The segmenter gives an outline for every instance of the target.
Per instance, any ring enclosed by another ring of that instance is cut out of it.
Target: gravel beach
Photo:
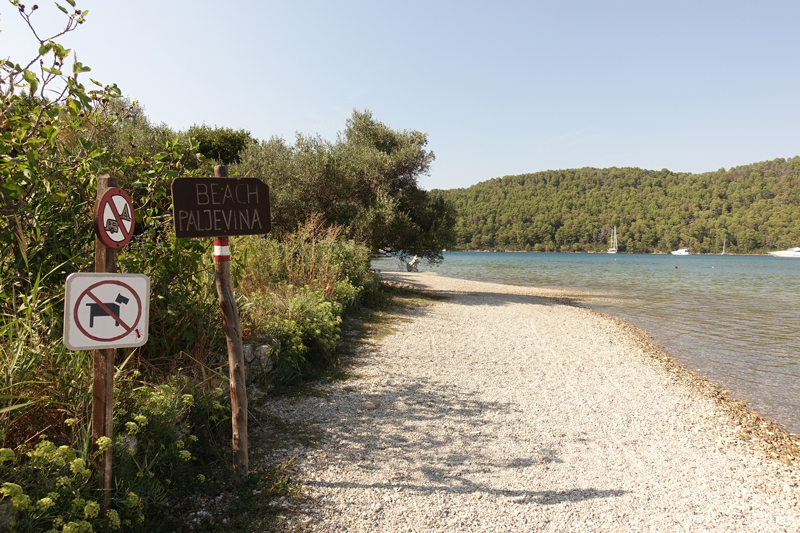
[[[384,278],[447,297],[432,305],[410,309],[399,328],[356,357],[353,370],[359,377],[325,386],[325,397],[272,398],[259,407],[289,422],[312,422],[324,435],[320,447],[283,449],[251,460],[277,462],[293,457],[310,502],[286,514],[286,526],[321,532],[430,532],[434,531],[495,532],[800,532],[800,470],[795,439],[724,398],[725,394],[673,364],[630,325],[563,301],[558,291],[455,280],[428,273],[385,273]]]

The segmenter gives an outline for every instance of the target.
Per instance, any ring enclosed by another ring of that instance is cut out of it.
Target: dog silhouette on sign
[[[103,305],[109,309],[117,318],[120,314],[120,305],[127,305],[129,301],[129,298],[125,297],[120,294],[119,293],[114,303],[103,303]],[[87,303],[86,305],[90,307],[90,322],[89,327],[93,328],[94,317],[112,316],[102,308],[100,304],[96,303]],[[115,326],[119,327],[119,324],[115,319]]]

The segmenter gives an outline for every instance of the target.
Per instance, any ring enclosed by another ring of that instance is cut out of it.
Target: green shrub
[[[109,531],[113,530],[136,531],[144,521],[145,504],[134,491],[117,485],[109,511],[101,512],[102,496],[96,485],[91,469],[91,457],[81,456],[80,450],[64,445],[59,446],[44,437],[37,445],[31,448],[19,447],[16,451],[6,448],[0,449],[0,475],[5,481],[0,488],[0,503],[10,502],[7,512],[8,531],[15,532],[70,531]]]
[[[270,237],[245,238],[237,241],[234,255],[236,267],[242,320],[245,329],[254,339],[267,339],[275,345],[273,350],[274,370],[270,376],[260,376],[285,383],[314,375],[317,371],[336,363],[336,344],[339,339],[341,316],[351,307],[357,305],[365,290],[374,290],[374,280],[369,271],[369,254],[367,248],[352,241],[341,239],[339,228],[324,228],[318,217],[314,217],[292,234],[286,235],[279,241]]]
[[[323,226],[320,217],[312,217],[294,233],[284,235],[279,241],[270,236],[250,238],[239,241],[238,246],[247,251],[241,254],[248,259],[242,267],[241,287],[247,292],[270,290],[274,285],[289,284],[300,287],[310,286],[323,291],[326,298],[337,299],[336,291],[347,295],[349,300],[358,295],[348,291],[357,290],[364,286],[369,276],[370,253],[366,246],[341,238],[341,228]],[[352,289],[338,286],[343,282],[348,282]]]
[[[257,294],[252,296],[249,314],[259,321],[253,327],[261,334],[273,339],[275,344],[272,354],[275,366],[272,377],[281,383],[289,383],[314,373],[315,370],[328,367],[335,362],[336,343],[339,339],[341,316],[341,308],[334,303],[326,300],[322,291],[304,287],[286,286],[283,291]]]
[[[21,532],[62,531],[107,531],[119,529],[125,524],[140,524],[143,519],[138,499],[134,502],[135,494],[129,492],[125,499],[126,504],[120,507],[114,506],[105,513],[101,512],[100,494],[92,480],[92,473],[85,458],[79,456],[75,449],[68,446],[58,446],[46,439],[42,439],[33,449],[13,451],[7,448],[0,449],[0,473],[5,481],[0,488],[0,502],[11,501],[7,513],[8,530]]]
[[[29,532],[81,530],[90,526],[96,531],[159,531],[167,518],[164,503],[170,498],[177,498],[205,480],[207,462],[197,462],[197,455],[206,456],[205,448],[226,449],[223,426],[230,413],[230,405],[220,391],[190,390],[177,381],[170,384],[154,386],[135,382],[138,372],[117,381],[122,386],[114,412],[113,469],[114,479],[109,511],[101,512],[102,497],[90,469],[93,458],[87,428],[77,419],[66,419],[66,424],[82,429],[74,445],[56,444],[44,436],[36,446],[18,446],[15,450],[0,447],[0,509],[8,502],[9,531]]]
[[[207,356],[213,352],[212,347],[219,346],[223,340],[221,329],[222,324],[214,281],[210,239],[176,239],[171,232],[171,223],[165,223],[164,235],[139,240],[131,244],[119,258],[118,263],[121,271],[143,273],[150,278],[151,290],[148,344],[139,350],[139,357],[145,361],[151,369],[157,369],[163,376],[173,373],[177,367],[217,362],[207,360]]]

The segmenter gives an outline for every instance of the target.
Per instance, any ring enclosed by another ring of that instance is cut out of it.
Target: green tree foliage
[[[179,175],[207,175],[212,171],[210,162],[196,155],[197,149],[189,137],[168,137],[169,130],[162,127],[143,136],[148,124],[137,107],[121,100],[118,88],[91,80],[91,89],[80,82],[90,69],[76,60],[68,64],[73,54],[55,41],[84,21],[87,11],[65,9],[66,27],[55,36],[39,39],[38,53],[22,64],[9,60],[0,61],[0,202],[0,314],[14,316],[15,294],[28,294],[36,280],[46,278],[49,285],[39,291],[48,298],[57,298],[57,305],[62,305],[63,281],[70,272],[93,270],[94,242],[92,223],[98,176],[108,173],[119,177],[119,185],[132,195],[136,212],[136,234],[131,244],[120,250],[118,265],[122,271],[146,273],[151,279],[151,342],[142,353],[147,356],[173,351],[178,343],[186,351],[200,332],[213,334],[214,328],[207,326],[214,313],[199,313],[196,302],[208,301],[205,276],[208,242],[176,240],[171,233],[170,182]],[[34,10],[13,2],[26,23]],[[60,336],[60,314],[56,313],[52,333]],[[159,149],[157,153],[136,145],[134,141]]]
[[[28,278],[29,266],[34,265],[47,272],[57,264],[82,262],[79,258],[86,250],[86,240],[75,237],[91,234],[91,214],[94,198],[91,186],[96,176],[111,163],[111,156],[99,143],[100,138],[113,127],[116,118],[109,108],[109,102],[120,95],[116,85],[106,86],[92,80],[93,89],[87,89],[78,78],[90,69],[77,61],[69,62],[70,50],[53,41],[83,23],[86,13],[76,9],[70,13],[65,10],[67,20],[62,31],[48,38],[39,39],[38,53],[24,64],[0,59],[0,101],[2,105],[0,119],[0,225],[0,275],[4,281],[12,279],[22,282]],[[12,2],[27,23],[36,6],[28,11],[17,2]]]
[[[291,232],[313,216],[320,215],[326,226],[342,226],[346,236],[368,245],[374,251],[381,249],[402,254],[415,254],[435,261],[441,259],[441,250],[454,242],[455,213],[442,195],[429,193],[419,188],[417,178],[428,171],[435,154],[425,149],[428,135],[417,131],[397,131],[374,119],[369,111],[354,111],[345,128],[335,143],[316,137],[298,135],[293,146],[278,138],[251,144],[241,153],[242,162],[232,168],[236,173],[262,177],[270,186],[272,198],[273,226],[277,232]]]
[[[700,174],[645,170],[637,168],[589,168],[541,172],[493,179],[468,188],[434,192],[442,195],[455,206],[458,213],[456,229],[458,249],[496,249],[542,251],[604,251],[608,246],[611,233],[616,225],[620,251],[637,253],[666,252],[686,246],[696,253],[720,253],[724,241],[731,253],[757,253],[797,246],[800,239],[800,156],[789,159],[780,159]]]
[[[188,145],[189,143],[185,136],[173,130],[166,124],[153,124],[146,115],[144,107],[137,101],[130,102],[127,98],[121,97],[111,101],[110,105],[118,119],[113,129],[105,139],[105,144],[110,151],[132,157],[145,153],[156,154],[160,152],[175,138],[179,138],[182,145]]]
[[[204,124],[203,126],[194,125],[185,133],[197,142],[199,152],[209,159],[216,161],[224,165],[229,165],[240,162],[240,154],[245,147],[254,141],[249,131],[243,130],[234,130],[230,128],[218,127],[212,128]]]

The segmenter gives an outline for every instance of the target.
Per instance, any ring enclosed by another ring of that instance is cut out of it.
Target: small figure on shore
[[[418,256],[416,254],[412,259],[412,260],[407,263],[406,266],[408,272],[418,272],[418,268],[417,268],[420,261]]]

